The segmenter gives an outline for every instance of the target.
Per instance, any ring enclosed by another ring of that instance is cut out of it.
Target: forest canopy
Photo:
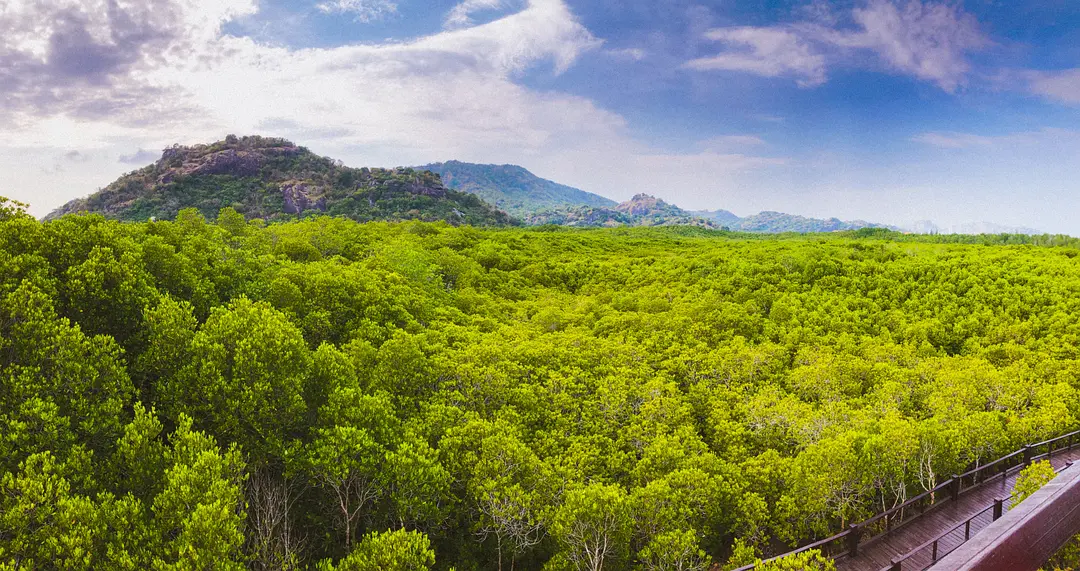
[[[587,230],[453,227],[444,223],[363,223],[328,217],[265,226],[225,208],[213,222],[188,209],[172,221],[120,223],[95,215],[68,216],[44,223],[23,214],[22,206],[0,201],[0,569],[535,569],[554,570],[707,569],[713,562],[734,567],[831,531],[931,488],[950,475],[1075,427],[1080,405],[1080,261],[1075,241],[1058,237],[909,237],[886,231],[762,238],[691,228]]]

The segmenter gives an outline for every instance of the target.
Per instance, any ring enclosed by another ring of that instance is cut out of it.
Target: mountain
[[[1006,226],[988,222],[969,223],[957,224],[947,228],[943,228],[932,222],[924,220],[915,222],[910,229],[916,233],[927,234],[965,234],[970,235],[993,234],[1015,234],[1038,235],[1044,233],[1039,230],[1027,227]]]
[[[466,163],[457,161],[450,161],[416,167],[417,170],[428,170],[439,175],[446,186],[452,189],[474,194],[488,202],[516,216],[523,217],[537,212],[577,206],[608,208],[616,206],[616,202],[601,196],[540,178],[524,168],[516,165],[498,165]]]
[[[766,211],[755,215],[744,218],[728,226],[733,230],[748,232],[769,233],[780,233],[785,232],[808,233],[830,232],[868,228],[884,228],[894,230],[899,228],[859,220],[853,221],[842,221],[836,218],[822,219],[817,219],[771,211]]]
[[[781,233],[786,232],[809,233],[876,228],[899,229],[890,226],[862,221],[844,221],[834,218],[824,220],[768,211],[744,218],[725,210],[709,211],[687,211],[650,195],[640,194],[612,208],[600,208],[580,206],[543,211],[523,216],[525,223],[530,225],[553,224],[572,226],[625,226],[692,225],[719,229],[724,228],[735,231],[758,233]]]
[[[75,212],[97,212],[111,218],[131,221],[174,218],[182,208],[197,208],[205,217],[214,218],[221,208],[231,206],[246,217],[277,220],[320,214],[343,216],[360,221],[379,220],[444,220],[452,224],[499,225],[516,224],[515,220],[474,195],[447,189],[436,174],[410,169],[350,168],[283,139],[258,137],[230,137],[210,145],[176,146],[165,149],[160,160],[146,167],[127,174],[91,196],[73,201],[50,214],[47,219]]]
[[[703,211],[693,211],[690,214],[713,222],[720,226],[732,227],[740,222],[741,218],[729,211],[725,210],[710,211],[707,210]]]
[[[526,214],[524,218],[525,223],[531,225],[554,224],[568,226],[588,226],[592,227],[689,225],[719,228],[714,223],[650,195],[640,193],[627,201],[616,205],[612,208],[580,205]]]

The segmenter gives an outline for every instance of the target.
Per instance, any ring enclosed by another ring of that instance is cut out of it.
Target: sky
[[[0,4],[0,194],[29,203],[38,216],[157,159],[165,146],[213,142],[228,134],[280,136],[352,166],[399,166],[452,160],[525,166],[537,175],[619,200],[644,192],[689,209],[726,209],[744,217],[765,210],[903,225],[929,219],[945,229],[982,221],[1080,236],[1080,17],[1080,3],[1073,0],[188,0],[3,0]]]

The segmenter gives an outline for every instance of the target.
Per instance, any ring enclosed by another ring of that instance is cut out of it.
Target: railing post
[[[932,545],[932,562],[937,562],[938,556],[937,558],[938,552],[938,540],[934,540],[933,544]]]
[[[902,561],[892,561],[891,564],[890,571],[902,571]]]
[[[1023,447],[1023,464],[1025,467],[1030,466],[1031,462],[1032,453],[1032,449],[1030,445],[1025,444]]]
[[[996,521],[1002,517],[1004,499],[1000,498],[995,498],[993,508],[993,512],[992,517],[993,521]]]
[[[961,482],[961,476],[954,474],[951,481],[950,486],[950,493],[952,501],[956,501],[958,498],[962,487]]]
[[[970,538],[970,533],[971,521],[970,519],[965,522],[965,541],[968,541]]]
[[[857,524],[852,524],[849,526],[848,543],[849,557],[854,557],[858,555],[858,549],[861,532],[861,527]]]

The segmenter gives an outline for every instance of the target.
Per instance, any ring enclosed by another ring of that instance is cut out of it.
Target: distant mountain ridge
[[[329,158],[319,156],[284,139],[260,137],[230,137],[208,145],[174,146],[164,150],[161,159],[146,167],[127,174],[90,196],[72,201],[53,212],[47,218],[78,212],[95,212],[119,220],[142,221],[152,218],[169,219],[185,208],[197,208],[205,217],[214,218],[222,207],[232,207],[249,219],[279,220],[321,214],[344,216],[360,221],[381,220],[444,220],[452,224],[489,225],[517,224],[511,216],[494,208],[476,196],[446,188],[435,173],[404,168],[351,168]]]
[[[758,214],[741,219],[730,225],[730,229],[748,232],[773,233],[789,232],[804,233],[831,232],[853,230],[865,228],[879,228],[900,231],[898,227],[868,222],[860,220],[850,221],[842,221],[836,218],[822,219],[809,218],[801,216],[769,211],[765,211]]]
[[[538,225],[553,224],[567,226],[594,227],[689,225],[713,228],[719,228],[715,223],[696,216],[662,200],[647,194],[638,194],[630,200],[616,205],[612,208],[581,205],[526,214],[523,219],[527,225]]]
[[[484,200],[513,215],[521,217],[540,211],[575,206],[608,208],[616,206],[616,202],[605,197],[538,177],[524,168],[516,165],[473,164],[456,161],[448,161],[414,167],[418,170],[427,170],[439,175],[443,182],[448,188],[477,195]]]
[[[210,219],[223,207],[232,207],[249,219],[282,220],[320,214],[343,216],[358,220],[444,220],[452,224],[491,225],[557,225],[590,227],[689,225],[754,233],[811,233],[877,228],[901,231],[898,227],[858,220],[820,219],[769,211],[742,218],[727,210],[687,211],[648,194],[639,194],[624,203],[538,177],[521,166],[480,164],[450,161],[413,168],[351,168],[282,139],[255,136],[233,137],[207,145],[171,146],[152,164],[127,174],[90,196],[72,201],[45,217],[52,218],[75,212],[95,212],[121,220],[170,219],[184,208],[195,208]],[[1039,233],[1034,230],[985,224],[958,229],[964,233]],[[924,233],[942,233],[937,226],[925,221],[915,229]]]
[[[727,210],[707,211],[688,211],[646,194],[640,194],[621,204],[602,196],[544,179],[517,165],[474,164],[455,160],[414,167],[419,170],[429,170],[439,175],[446,187],[474,194],[532,225],[553,224],[571,226],[600,227],[623,226],[691,225],[763,233],[796,232],[826,232],[857,229],[866,227],[897,228],[863,221],[844,222],[834,218],[822,220],[774,212],[764,212],[744,219]]]
[[[691,225],[709,228],[754,233],[811,233],[856,230],[863,228],[881,228],[900,231],[897,227],[861,221],[842,221],[836,218],[816,219],[770,211],[743,218],[725,210],[711,211],[687,211],[649,195],[641,194],[612,208],[597,208],[581,206],[527,214],[522,218],[528,225],[551,224],[574,226],[642,226]]]
[[[926,234],[1015,234],[1036,235],[1043,234],[1043,232],[1033,228],[1001,225],[989,222],[969,223],[958,224],[950,227],[942,227],[931,221],[923,220],[912,224],[910,230],[916,233]]]

